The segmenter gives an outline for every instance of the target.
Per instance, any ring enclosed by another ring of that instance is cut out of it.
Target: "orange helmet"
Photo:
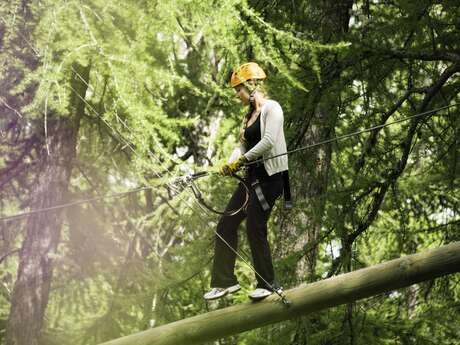
[[[249,80],[255,79],[259,79],[261,80],[266,78],[266,74],[258,64],[254,62],[251,62],[240,65],[238,69],[232,73],[230,83],[232,88],[236,86],[244,83]]]

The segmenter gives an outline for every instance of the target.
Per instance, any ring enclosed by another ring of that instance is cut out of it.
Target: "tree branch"
[[[19,252],[21,250],[19,249],[15,249],[7,253],[0,257],[0,264],[8,257]]]
[[[406,166],[409,155],[412,147],[413,139],[417,131],[418,125],[425,117],[421,117],[413,118],[407,135],[405,140],[403,143],[403,153],[400,159],[390,171],[388,172],[386,181],[381,185],[380,190],[376,192],[374,198],[370,212],[368,216],[358,227],[354,232],[347,236],[346,247],[351,246],[355,239],[369,227],[376,217],[379,209],[386,193],[390,185],[394,184],[401,174]],[[435,84],[430,87],[428,92],[423,100],[418,112],[424,112],[432,99],[452,75],[460,71],[460,63],[456,63],[445,69]]]
[[[400,50],[390,50],[392,51],[383,52],[383,55],[386,55],[392,58],[405,59],[413,60],[430,61],[443,61],[460,62],[460,55],[452,52],[426,52],[420,51],[422,52],[416,52]]]
[[[333,261],[331,270],[328,275],[328,277],[332,276],[338,269],[341,265],[341,260],[350,253],[352,244],[360,234],[366,231],[376,218],[379,210],[386,194],[390,186],[394,184],[403,172],[406,166],[408,158],[412,149],[413,141],[420,123],[429,116],[426,116],[413,118],[410,125],[406,138],[401,145],[403,151],[401,157],[392,168],[388,171],[386,179],[381,184],[378,190],[374,193],[373,200],[369,208],[370,210],[367,217],[359,223],[355,231],[349,234],[344,238],[343,245],[340,256]],[[433,98],[452,75],[460,71],[460,61],[445,69],[439,78],[432,86],[427,89],[427,92],[418,110],[419,114],[425,111]]]

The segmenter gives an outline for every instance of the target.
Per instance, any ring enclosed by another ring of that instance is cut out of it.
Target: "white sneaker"
[[[265,298],[272,294],[273,292],[269,290],[262,288],[257,288],[249,294],[249,297],[254,300],[257,300]]]
[[[212,300],[220,298],[224,296],[229,293],[233,293],[238,291],[239,289],[240,291],[240,286],[241,285],[237,284],[226,288],[220,288],[216,287],[212,288],[209,292],[205,293],[203,297],[207,300]]]

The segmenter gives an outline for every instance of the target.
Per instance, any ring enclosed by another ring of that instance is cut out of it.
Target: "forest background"
[[[201,297],[208,287],[216,215],[200,209],[189,189],[179,192],[171,184],[158,184],[193,171],[201,171],[223,163],[238,140],[244,110],[228,85],[229,72],[241,63],[255,60],[267,71],[266,89],[283,106],[289,150],[424,113],[402,122],[289,155],[295,208],[287,214],[279,201],[272,214],[269,233],[278,278],[286,289],[459,240],[460,153],[458,108],[460,85],[460,7],[458,1],[396,0],[293,1],[237,0],[116,1],[90,0],[13,0],[0,3],[0,213],[2,217],[85,199],[147,188],[121,197],[100,199],[56,210],[0,220],[0,344],[16,345],[95,344],[244,300],[254,281],[252,270],[239,260],[236,269],[244,291],[210,306]],[[457,274],[220,340],[218,344],[460,344],[460,278]],[[209,202],[222,209],[236,183],[232,179],[213,176],[201,179],[199,185]],[[243,229],[240,238],[242,256],[249,252]]]

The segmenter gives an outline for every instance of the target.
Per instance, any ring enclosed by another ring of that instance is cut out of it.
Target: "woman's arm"
[[[271,102],[267,111],[265,122],[265,131],[263,136],[259,142],[249,151],[244,154],[244,155],[249,161],[254,160],[261,156],[268,151],[275,145],[275,141],[278,136],[279,132],[283,126],[283,112],[281,106],[276,102]]]
[[[245,148],[244,144],[241,143],[238,147],[235,148],[230,156],[229,160],[228,158],[228,163],[231,163],[235,161],[242,155],[246,152],[246,148]]]

